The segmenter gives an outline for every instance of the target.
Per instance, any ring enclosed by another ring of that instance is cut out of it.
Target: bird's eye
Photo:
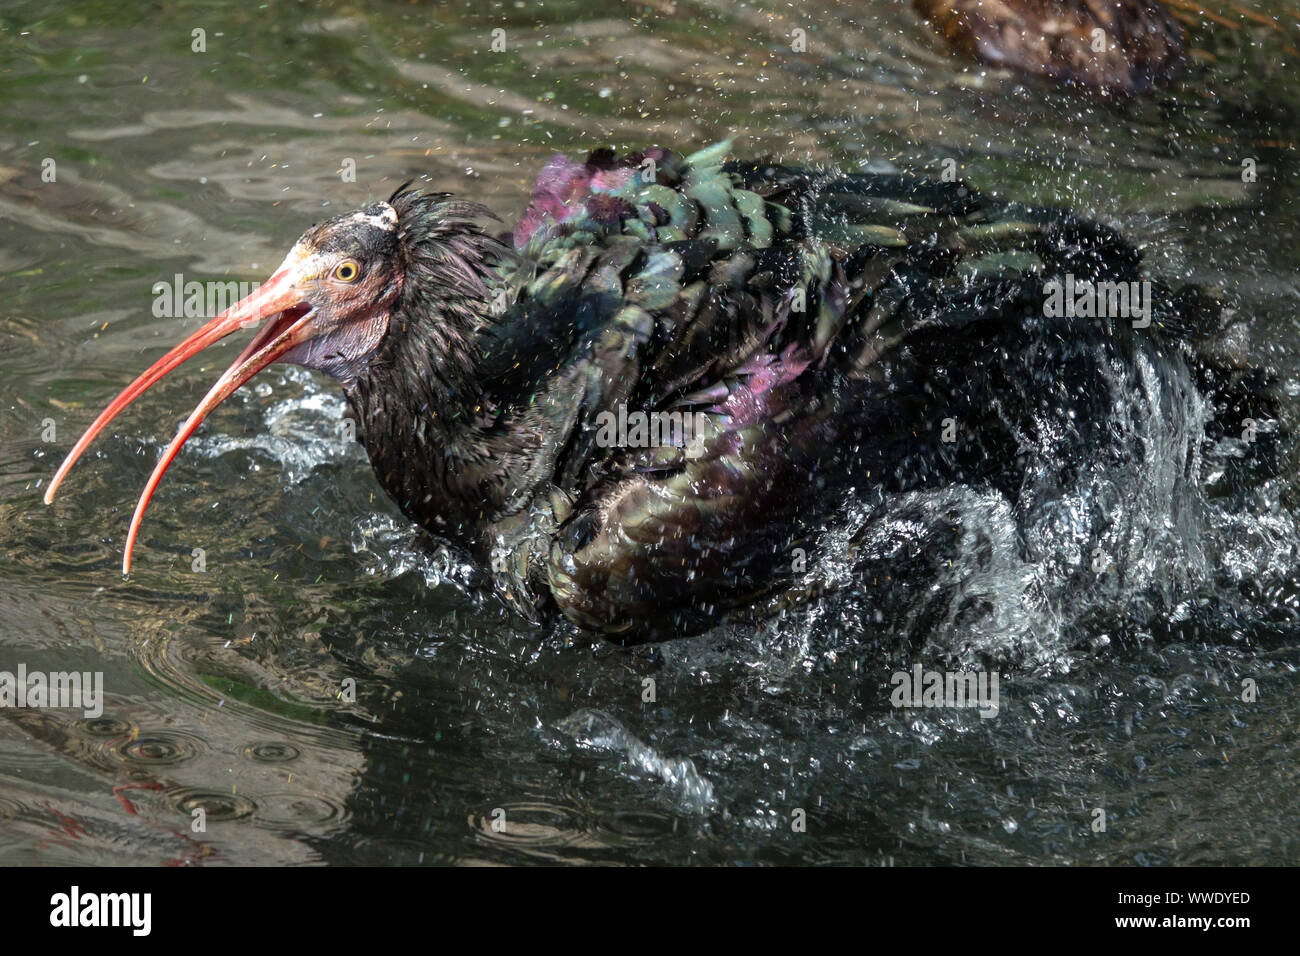
[[[360,268],[357,262],[349,259],[344,261],[337,265],[334,271],[334,278],[343,282],[353,282],[360,274]]]

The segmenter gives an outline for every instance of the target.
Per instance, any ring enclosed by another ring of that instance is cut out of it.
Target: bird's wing
[[[514,239],[531,269],[514,279],[517,292],[502,362],[516,371],[514,406],[548,449],[544,470],[576,504],[553,538],[545,568],[551,592],[572,620],[633,639],[689,630],[725,607],[748,604],[793,565],[820,515],[829,515],[847,484],[862,476],[864,442],[878,452],[910,439],[967,382],[965,370],[991,361],[991,343],[1042,318],[1044,282],[1068,274],[1078,281],[1138,279],[1140,255],[1111,230],[1057,210],[1038,210],[986,199],[961,182],[927,181],[899,175],[824,173],[768,163],[724,163],[727,143],[688,157],[653,149],[620,160],[603,152],[582,165],[558,158],[547,167]],[[650,447],[608,428],[622,412],[660,415]],[[1174,338],[1188,336],[1173,311],[1153,323]],[[995,445],[1007,427],[990,422],[988,442]]]

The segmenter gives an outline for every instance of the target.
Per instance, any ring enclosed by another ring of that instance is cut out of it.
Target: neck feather
[[[441,535],[470,540],[488,505],[479,489],[492,465],[481,436],[489,425],[483,399],[483,333],[492,326],[491,299],[499,282],[495,269],[508,251],[472,221],[486,214],[484,207],[439,197],[400,192],[393,200],[401,224],[403,285],[385,338],[346,391],[377,478],[410,519]]]

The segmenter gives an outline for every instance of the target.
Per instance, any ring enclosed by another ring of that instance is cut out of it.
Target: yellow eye
[[[360,275],[360,267],[354,260],[346,260],[337,265],[334,271],[334,278],[343,282],[352,282]]]

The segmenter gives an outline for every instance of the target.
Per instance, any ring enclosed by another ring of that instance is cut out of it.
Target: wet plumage
[[[1131,454],[1133,438],[1115,426],[1116,393],[1105,382],[1144,388],[1153,362],[1185,364],[1213,409],[1218,433],[1273,414],[1264,378],[1239,362],[1227,312],[1210,293],[1152,283],[1151,327],[1137,329],[1128,318],[1070,318],[1044,314],[1047,283],[1069,275],[1076,283],[1141,281],[1140,255],[1113,231],[1065,212],[989,200],[964,183],[726,160],[728,143],[685,157],[659,147],[623,157],[601,150],[582,163],[556,156],[543,170],[527,209],[514,228],[496,237],[482,206],[413,189],[308,231],[270,282],[258,308],[274,317],[249,352],[327,370],[341,382],[378,481],[414,524],[470,553],[513,607],[532,617],[559,611],[579,625],[627,643],[690,634],[761,605],[796,582],[799,563],[817,561],[819,535],[857,494],[962,484],[996,491],[1028,519],[1042,503],[1023,493],[1030,473],[1079,471],[1100,457]],[[601,440],[600,422],[618,410],[689,415],[701,434],[647,447]],[[253,375],[241,365],[227,387]]]
[[[1035,211],[985,200],[967,186],[899,176],[810,172],[767,163],[723,163],[724,145],[686,159],[660,149],[618,159],[604,151],[579,164],[558,156],[545,168],[508,251],[476,233],[474,251],[457,254],[455,271],[466,302],[490,302],[504,290],[509,302],[502,314],[468,308],[393,340],[348,391],[380,481],[412,520],[492,563],[519,607],[555,604],[576,623],[631,640],[690,633],[790,582],[795,550],[815,551],[814,533],[854,486],[881,482],[898,489],[958,480],[993,484],[1015,497],[1025,429],[1039,417],[1087,412],[1075,430],[1107,428],[1109,395],[1086,407],[1088,363],[1130,356],[1134,331],[1126,323],[1043,318],[1043,284],[1055,274],[1118,282],[1139,279],[1139,255],[1111,231],[1058,211]],[[597,417],[622,403],[629,409],[704,415],[703,449],[599,447]],[[1213,340],[1224,324],[1218,306],[1197,292],[1159,289],[1151,342]],[[1033,409],[1034,397],[1014,376],[1035,353],[1065,364],[1059,380],[1079,387],[1057,411]],[[441,219],[438,199],[406,193],[394,198],[401,218],[420,212]],[[960,424],[962,439],[945,445],[939,436],[945,418]],[[1097,450],[1096,436],[1078,435],[1079,455]],[[451,391],[427,382],[459,382]]]

